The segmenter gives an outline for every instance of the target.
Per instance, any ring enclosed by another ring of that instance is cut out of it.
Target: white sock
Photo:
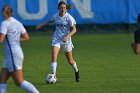
[[[52,62],[51,65],[51,73],[56,75],[57,62]]]
[[[75,72],[78,72],[78,70],[76,62],[73,64],[72,65],[72,66]]]
[[[35,85],[33,85],[27,81],[24,80],[20,86],[21,88],[30,93],[39,93],[39,91],[33,86]]]
[[[7,84],[0,84],[0,93],[7,93]]]

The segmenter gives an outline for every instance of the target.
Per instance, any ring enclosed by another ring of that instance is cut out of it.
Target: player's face
[[[66,12],[66,5],[65,4],[61,4],[59,8],[59,12],[62,14],[65,14]]]
[[[4,7],[2,11],[2,14],[5,19],[8,18],[8,13],[7,15],[8,8],[6,7]]]

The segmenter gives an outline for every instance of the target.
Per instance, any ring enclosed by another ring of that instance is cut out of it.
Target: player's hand
[[[37,29],[38,29],[42,27],[42,25],[38,25],[34,28]]]
[[[69,37],[67,35],[65,38],[64,36],[63,42],[66,42],[67,41]]]

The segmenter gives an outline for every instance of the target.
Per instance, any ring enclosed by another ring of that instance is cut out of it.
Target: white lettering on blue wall
[[[47,2],[47,0],[39,0],[39,9],[38,13],[28,13],[26,10],[27,5],[26,4],[26,0],[17,0],[17,8],[19,9],[17,9],[19,16],[25,20],[39,20],[43,18],[43,17],[47,15],[48,11]],[[35,7],[37,6],[33,7],[33,8],[37,8]]]
[[[79,0],[72,0],[73,3],[80,14],[82,18],[93,18],[94,16],[94,14],[91,9],[91,3],[92,5],[91,0],[82,0],[82,2]]]

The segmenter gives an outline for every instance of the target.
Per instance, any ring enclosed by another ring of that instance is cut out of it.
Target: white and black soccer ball
[[[50,84],[52,84],[56,83],[57,80],[55,74],[48,74],[46,78],[46,82]]]

